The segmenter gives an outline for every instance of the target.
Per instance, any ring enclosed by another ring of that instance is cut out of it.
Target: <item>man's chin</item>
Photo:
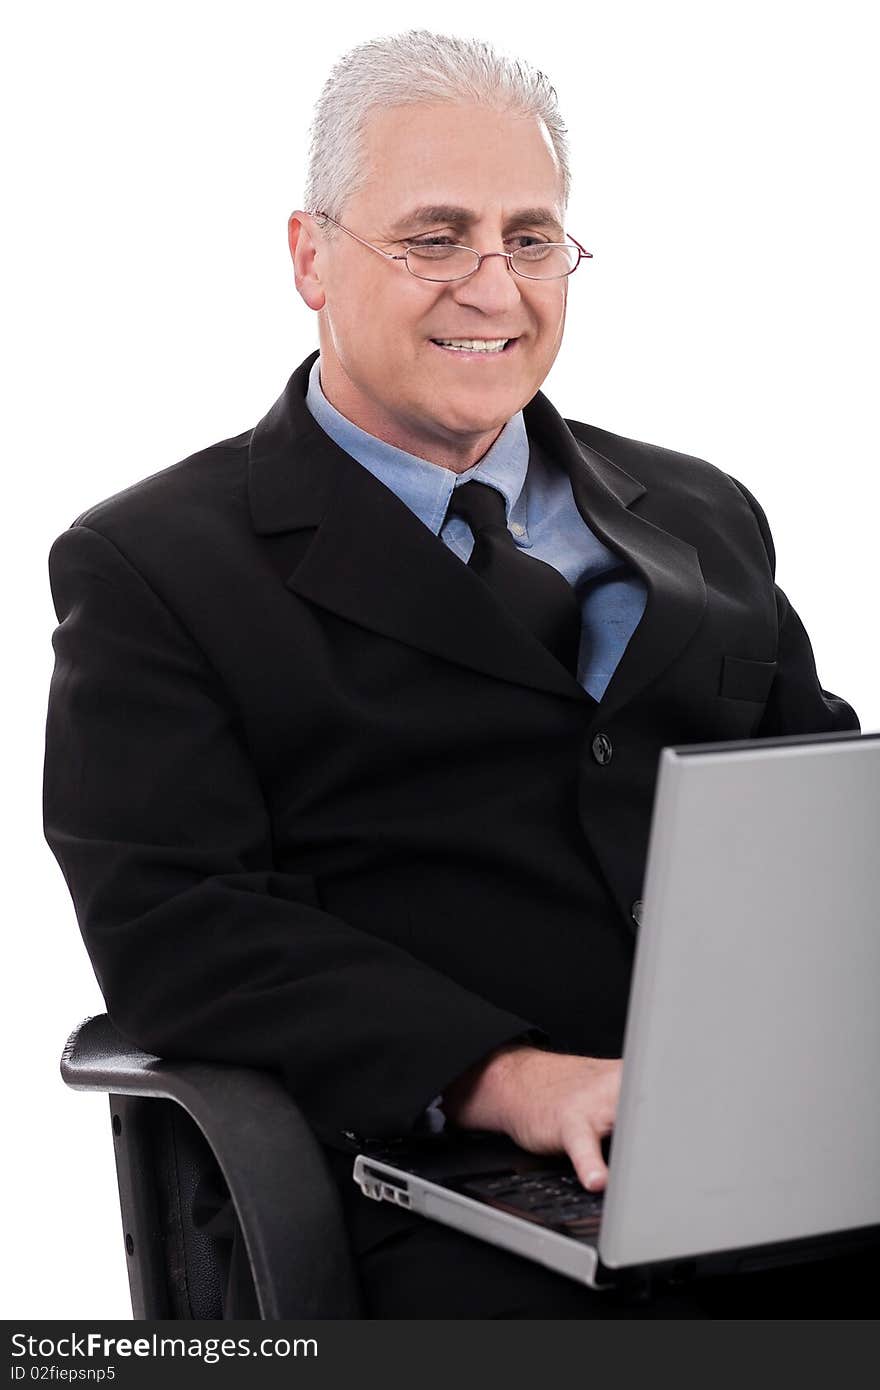
[[[464,446],[484,441],[487,450],[494,437],[498,435],[519,407],[515,407],[507,413],[496,415],[458,413],[454,415],[446,415],[438,420],[435,416],[434,423],[439,437],[451,442],[457,442]]]
[[[476,392],[463,399],[452,400],[438,389],[431,402],[428,412],[444,435],[463,440],[474,439],[492,432],[496,433],[521,409],[523,402],[509,391],[501,393]]]

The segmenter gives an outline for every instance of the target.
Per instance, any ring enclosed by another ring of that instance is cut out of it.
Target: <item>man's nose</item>
[[[487,253],[476,271],[466,279],[451,285],[458,302],[480,308],[484,313],[496,313],[518,303],[520,296],[520,290],[515,272],[511,270],[507,258],[501,253]]]

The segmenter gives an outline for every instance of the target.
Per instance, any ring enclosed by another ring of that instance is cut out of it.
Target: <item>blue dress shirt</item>
[[[461,474],[388,444],[349,421],[326,398],[320,385],[320,356],[310,370],[306,404],[319,426],[342,448],[395,493],[426,526],[466,563],[475,543],[469,526],[461,516],[445,517],[453,489],[475,479],[496,488],[505,499],[508,526],[518,547],[555,567],[573,587],[581,603],[582,627],[577,679],[588,693],[600,700],[627,645],[642,616],[648,594],[642,578],[594,535],[582,518],[575,503],[568,475],[560,468],[550,468],[537,454],[529,465],[529,444],[522,411],[511,417],[485,456]]]

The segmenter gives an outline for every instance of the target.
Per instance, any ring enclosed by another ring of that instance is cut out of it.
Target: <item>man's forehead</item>
[[[533,115],[469,102],[433,103],[429,101],[398,107],[374,108],[365,127],[369,150],[361,196],[375,214],[381,208],[382,227],[401,237],[419,226],[451,226],[466,231],[500,206],[503,224],[543,226],[549,232],[561,231],[561,176],[556,152],[544,122]]]
[[[425,148],[427,158],[435,160],[447,154],[453,159],[477,160],[481,153],[494,160],[505,154],[518,163],[523,155],[523,142],[538,143],[553,164],[558,164],[558,157],[546,123],[535,113],[496,107],[485,103],[462,101],[421,101],[385,107],[378,105],[370,109],[365,118],[362,129],[370,161],[384,166],[397,160],[402,148],[409,159],[416,158],[420,147]]]

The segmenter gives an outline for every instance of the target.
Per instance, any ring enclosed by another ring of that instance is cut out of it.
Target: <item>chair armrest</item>
[[[86,1019],[69,1037],[61,1059],[61,1078],[73,1089],[169,1100],[181,1106],[202,1132],[224,1176],[242,1231],[263,1318],[275,1320],[293,1317],[361,1318],[360,1300],[338,1193],[317,1139],[289,1092],[269,1073],[251,1068],[208,1063],[166,1061],[135,1048],[120,1035],[106,1014]]]

